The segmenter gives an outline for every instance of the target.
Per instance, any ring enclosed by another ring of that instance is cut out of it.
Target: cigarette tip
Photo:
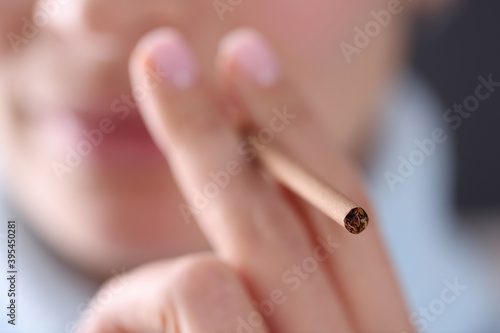
[[[365,210],[360,207],[355,207],[348,213],[344,220],[345,227],[350,233],[354,234],[358,234],[365,230],[369,222],[369,218]]]

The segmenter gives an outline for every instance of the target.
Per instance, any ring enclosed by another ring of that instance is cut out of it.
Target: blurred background
[[[444,111],[455,103],[462,103],[465,98],[473,92],[477,84],[477,76],[492,74],[494,79],[500,82],[500,20],[498,16],[500,12],[500,2],[493,0],[475,0],[473,1],[461,1],[446,17],[433,21],[421,22],[415,41],[412,61],[415,68],[434,89],[441,101]],[[455,137],[456,147],[456,163],[454,201],[457,210],[463,217],[463,223],[469,224],[474,223],[490,224],[500,222],[500,178],[498,174],[500,167],[500,150],[498,146],[500,138],[500,93],[494,94],[480,105],[479,109],[456,130],[451,132]]]

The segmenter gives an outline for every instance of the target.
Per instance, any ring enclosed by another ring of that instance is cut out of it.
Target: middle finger
[[[299,161],[330,185],[336,187],[363,207],[370,209],[357,166],[350,158],[331,145],[322,131],[322,125],[311,110],[295,91],[279,67],[279,63],[263,38],[255,31],[248,29],[242,29],[231,33],[220,46],[220,69],[227,97],[244,115],[238,114],[241,123],[249,118],[260,127],[268,123],[269,113],[275,107],[285,105],[286,109],[280,111],[283,115],[292,114],[298,119],[291,119],[286,129],[280,130],[272,144],[287,152],[294,160]],[[316,234],[326,238],[332,238],[340,245],[324,263],[330,274],[332,283],[342,295],[350,314],[361,332],[377,332],[412,331],[404,305],[381,242],[373,223],[359,235],[351,235],[309,204],[303,203],[304,209],[308,217],[307,221]]]

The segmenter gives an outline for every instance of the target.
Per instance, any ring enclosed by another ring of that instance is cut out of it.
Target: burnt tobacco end
[[[356,207],[351,210],[347,215],[344,220],[345,227],[350,233],[354,234],[358,234],[364,230],[365,230],[369,222],[369,218],[366,212],[360,207]]]

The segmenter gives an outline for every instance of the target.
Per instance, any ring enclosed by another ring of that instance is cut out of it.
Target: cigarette
[[[264,149],[260,150],[256,148],[259,162],[279,181],[297,195],[325,214],[352,234],[358,234],[366,228],[369,222],[369,218],[365,210],[349,199],[341,193],[328,185],[303,167],[299,165],[286,156],[271,145],[267,145]]]

